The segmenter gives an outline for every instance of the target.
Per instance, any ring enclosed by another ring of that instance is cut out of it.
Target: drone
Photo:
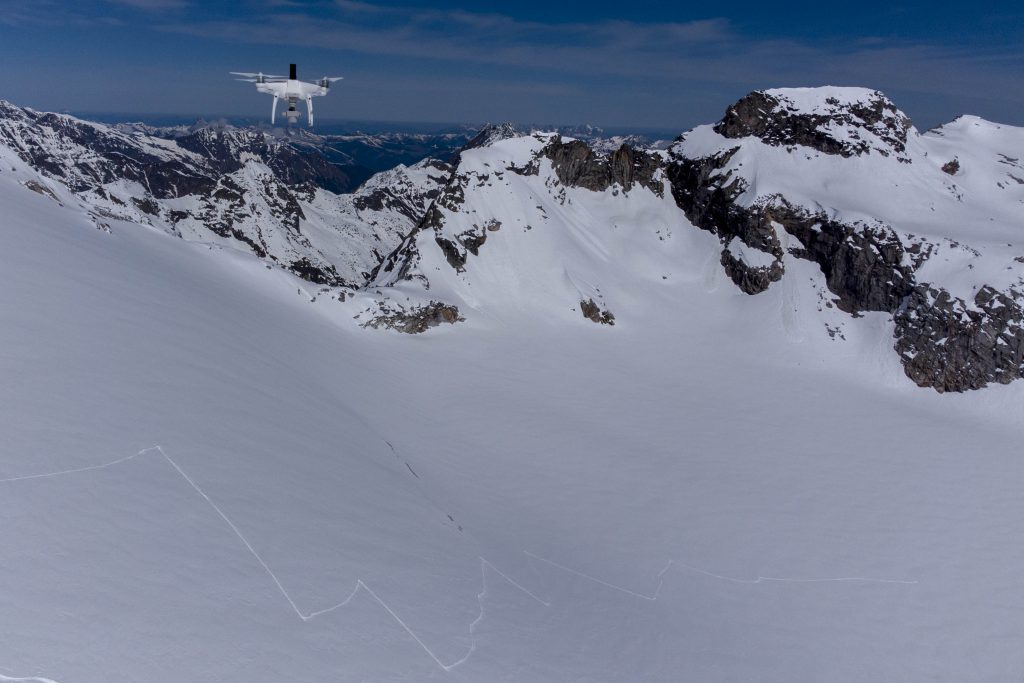
[[[301,115],[296,108],[296,104],[300,98],[305,99],[307,108],[309,125],[313,125],[313,110],[312,97],[326,95],[331,84],[344,77],[324,77],[314,83],[297,80],[297,64],[290,64],[290,73],[288,78],[261,73],[229,72],[233,75],[243,77],[235,80],[254,83],[259,92],[273,95],[273,102],[271,114],[271,123],[274,124],[278,105],[278,100],[282,98],[287,99],[288,108],[284,115],[288,120],[289,124],[296,124]]]

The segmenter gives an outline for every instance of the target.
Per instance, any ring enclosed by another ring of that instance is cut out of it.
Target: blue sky
[[[719,119],[726,106],[750,90],[777,86],[860,85],[884,90],[922,127],[931,127],[965,112],[1024,126],[1024,5],[1018,2],[958,3],[862,1],[858,3],[748,2],[550,1],[431,3],[420,0],[243,0],[226,4],[193,0],[0,0],[0,98],[46,110],[261,116],[269,111],[269,98],[227,77],[227,70],[284,71],[290,61],[299,63],[300,76],[344,75],[347,79],[317,105],[321,117],[405,121],[512,121],[680,129]]]

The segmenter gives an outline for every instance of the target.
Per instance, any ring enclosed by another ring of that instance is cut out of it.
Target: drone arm
[[[314,119],[313,114],[313,108],[312,95],[307,95],[306,98],[307,107],[309,122],[309,124],[312,128]]]
[[[273,96],[272,110],[271,115],[271,124],[273,125],[275,121],[276,112],[278,101],[278,94],[275,93]]]

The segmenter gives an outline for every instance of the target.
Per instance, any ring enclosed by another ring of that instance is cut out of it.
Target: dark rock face
[[[919,245],[905,246],[893,230],[848,225],[795,209],[779,197],[773,204],[745,209],[728,203],[730,192],[722,188],[695,187],[673,184],[674,196],[696,225],[725,237],[749,238],[767,247],[765,251],[782,254],[771,226],[778,225],[802,243],[789,251],[791,255],[817,262],[840,309],[855,315],[869,310],[893,314],[896,323],[895,346],[909,379],[940,392],[978,389],[993,381],[1004,383],[1024,376],[1024,315],[1014,299],[987,287],[979,292],[975,311],[940,289],[916,283],[915,270],[920,261]],[[781,277],[781,263],[777,261],[769,268],[750,268],[723,249],[722,264],[735,283],[748,295],[762,292]],[[668,170],[675,184],[702,176],[692,168]],[[695,199],[709,202],[705,205],[695,205]]]
[[[459,272],[463,272],[466,260],[466,251],[459,248],[458,244],[451,240],[438,236],[434,238],[436,243],[442,251],[447,261],[452,268]]]
[[[940,392],[978,389],[991,382],[1005,383],[1024,376],[1024,326],[1020,291],[1000,292],[990,287],[981,288],[971,306],[935,286],[917,281],[916,270],[929,256],[920,243],[907,243],[893,230],[885,226],[848,225],[792,205],[782,196],[768,197],[751,206],[741,206],[738,200],[747,189],[745,181],[726,170],[738,148],[695,160],[672,153],[665,169],[675,201],[695,226],[718,235],[725,245],[733,239],[777,257],[771,267],[752,268],[724,249],[720,262],[739,289],[750,294],[762,292],[781,276],[782,250],[778,230],[783,230],[799,242],[789,248],[790,255],[815,262],[820,268],[839,309],[855,315],[868,311],[889,312],[895,321],[895,347],[910,380]],[[715,131],[730,139],[755,135],[771,145],[807,145],[825,153],[849,156],[867,152],[868,146],[831,139],[820,127],[832,119],[786,111],[779,101],[763,93],[752,93],[729,109]],[[880,94],[869,106],[858,105],[832,115],[840,122],[865,126],[888,143],[895,154],[903,151],[910,123]],[[956,174],[960,164],[949,163],[943,170]]]
[[[314,264],[307,258],[303,258],[289,264],[288,269],[308,281],[318,284],[343,286],[347,284],[338,274],[335,268],[328,264],[318,265]]]
[[[751,295],[758,294],[768,289],[771,284],[780,280],[784,273],[784,267],[781,260],[776,258],[770,266],[751,266],[735,256],[727,249],[722,249],[720,261],[726,273],[739,288],[744,292]]]
[[[433,230],[435,234],[435,241],[444,254],[449,264],[457,271],[463,271],[470,245],[475,255],[487,237],[482,231],[477,237],[465,232],[456,242],[443,235],[441,229],[444,223],[444,216],[440,209],[444,208],[450,211],[456,211],[465,201],[464,187],[468,184],[470,177],[453,173],[435,201],[429,205],[423,217],[397,248],[387,255],[369,275],[368,281],[373,282],[380,274],[396,272],[396,279],[406,279],[414,265],[418,262],[420,257],[417,246],[416,237],[422,230]],[[467,238],[463,244],[463,237]]]
[[[740,207],[735,200],[747,189],[744,180],[716,173],[727,165],[734,151],[698,160],[675,157],[666,169],[676,202],[694,225],[719,235],[725,243],[736,237],[752,248],[758,249],[781,259],[782,249],[775,225],[800,240],[802,247],[791,251],[794,256],[816,262],[825,276],[829,289],[838,296],[837,306],[853,315],[865,310],[893,312],[914,287],[913,268],[904,264],[904,246],[892,230],[849,226],[793,207],[782,197],[750,207]],[[782,264],[778,261],[769,268],[762,270],[743,268],[731,254],[723,253],[722,262],[731,278],[745,292],[755,294],[765,290],[782,276]]]
[[[913,267],[905,263],[905,248],[893,231],[877,228],[849,226],[832,220],[822,214],[813,214],[794,207],[781,197],[750,207],[741,207],[735,202],[746,188],[744,180],[717,172],[726,166],[734,154],[735,150],[720,155],[694,160],[675,156],[665,171],[672,184],[673,197],[694,225],[719,235],[726,242],[735,236],[751,247],[781,258],[783,253],[775,225],[797,238],[802,246],[790,251],[795,256],[816,262],[825,276],[828,287],[838,297],[837,304],[844,311],[855,314],[865,311],[894,312],[914,287]],[[747,293],[760,293],[781,276],[775,265],[762,274],[739,269],[731,255],[723,254],[722,261],[733,280]]]
[[[39,194],[47,197],[56,202],[60,203],[59,199],[50,188],[34,180],[25,181],[25,187]]]
[[[411,269],[421,260],[417,245],[417,235],[424,229],[424,225],[436,212],[436,207],[432,204],[424,218],[402,241],[395,249],[384,257],[377,266],[373,268],[367,277],[367,282],[374,283],[381,275],[394,273],[394,281],[409,279]]]
[[[954,159],[948,162],[942,166],[941,170],[949,175],[955,175],[959,172],[960,168],[960,164],[958,159]]]
[[[584,317],[596,323],[614,326],[615,317],[610,311],[601,309],[597,303],[591,299],[580,302],[581,311]]]
[[[424,332],[443,323],[450,324],[466,320],[460,317],[458,307],[437,301],[432,301],[423,306],[409,309],[393,310],[383,310],[361,326],[376,329],[385,327],[409,334],[416,334]]]
[[[914,287],[913,267],[905,264],[903,244],[893,231],[879,228],[857,227],[833,221],[822,215],[806,214],[786,205],[769,210],[773,221],[782,225],[787,232],[799,239],[804,248],[790,250],[794,256],[816,262],[825,276],[828,289],[838,296],[836,304],[840,309],[855,315],[863,311],[875,311],[894,312]]]
[[[894,318],[896,323],[896,347],[908,376],[920,386],[934,388],[939,391],[958,391],[981,388],[993,381],[1005,384],[1024,376],[1024,314],[1018,301],[990,287],[984,287],[976,294],[973,307],[967,307],[962,300],[951,297],[947,291],[920,284],[908,297]]]
[[[580,187],[597,192],[604,191],[617,184],[628,192],[636,183],[646,187],[660,196],[662,192],[661,184],[655,181],[655,176],[661,165],[661,159],[656,155],[634,149],[624,144],[611,155],[605,156],[595,153],[586,142],[578,140],[563,142],[560,136],[555,136],[541,153],[551,161],[560,182],[570,187]]]
[[[405,191],[400,187],[379,185],[370,191],[364,191],[353,200],[354,207],[361,211],[369,210],[380,211],[387,209],[395,210],[413,221],[418,222],[424,215],[430,204],[440,196],[443,187],[455,169],[450,164],[436,160],[427,160],[424,165],[433,171],[430,177],[435,181],[436,186],[421,194]]]
[[[874,149],[884,155],[904,153],[911,122],[885,96],[876,91],[864,102],[842,104],[836,100],[825,101],[831,107],[823,113],[802,112],[766,92],[758,91],[749,94],[728,108],[724,117],[715,127],[716,132],[728,138],[756,137],[773,146],[801,145],[829,154],[847,157],[862,155]],[[832,125],[847,126],[858,138],[857,129],[881,139],[882,146],[874,147],[869,139],[839,139],[828,130]]]
[[[768,216],[762,213],[747,211],[736,205],[736,200],[747,188],[746,181],[739,177],[733,178],[731,172],[720,174],[739,149],[735,148],[722,154],[698,159],[674,156],[666,168],[666,175],[670,181],[674,200],[694,225],[719,235],[725,243],[731,238],[737,237],[750,247],[781,257],[782,252],[779,240]]]
[[[456,270],[460,272],[464,271],[468,254],[475,256],[479,255],[479,251],[487,239],[487,232],[500,229],[500,223],[496,221],[491,221],[482,226],[474,225],[473,229],[464,232],[456,236],[455,242],[439,235],[435,237],[435,241],[442,250],[449,264]]]
[[[149,215],[153,215],[154,216],[159,214],[159,207],[157,203],[151,199],[146,198],[141,200],[133,197],[133,203],[143,212]]]

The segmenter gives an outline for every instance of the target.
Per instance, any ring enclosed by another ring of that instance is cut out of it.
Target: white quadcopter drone
[[[245,77],[236,80],[255,83],[258,91],[264,93],[273,95],[273,103],[271,115],[271,124],[275,122],[277,107],[279,98],[287,99],[289,107],[284,114],[290,124],[296,124],[301,115],[296,108],[296,104],[300,98],[306,101],[309,125],[313,126],[313,112],[312,97],[326,95],[331,84],[344,77],[324,77],[315,83],[298,80],[296,64],[290,64],[290,77],[277,76],[260,73],[229,72],[233,75]]]

